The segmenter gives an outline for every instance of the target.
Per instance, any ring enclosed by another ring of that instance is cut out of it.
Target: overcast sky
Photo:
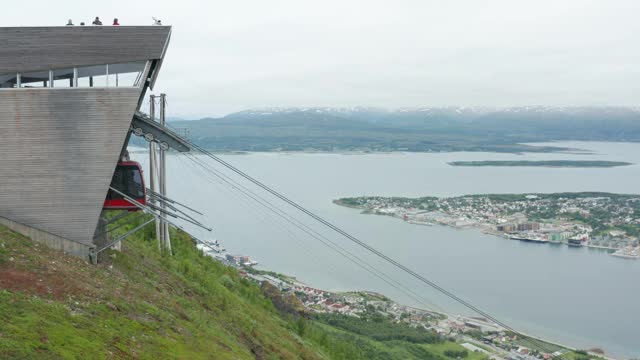
[[[170,115],[190,118],[222,115],[247,108],[281,106],[349,106],[406,107],[460,105],[496,106],[545,105],[637,105],[640,94],[640,20],[640,0],[438,0],[317,0],[256,0],[198,1],[194,0],[150,1],[27,0],[11,2],[11,6],[3,6],[3,26],[65,25],[67,18],[90,23],[94,16],[101,16],[105,25],[118,16],[122,25],[151,24],[154,15],[173,27],[172,39],[156,90],[168,93]]]

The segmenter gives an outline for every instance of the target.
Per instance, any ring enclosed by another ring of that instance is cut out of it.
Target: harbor
[[[534,194],[514,195],[474,195],[451,198],[419,198],[415,199],[372,197],[340,199],[333,201],[339,205],[361,209],[363,213],[389,216],[401,219],[410,224],[430,226],[437,224],[462,229],[478,229],[484,233],[518,241],[541,244],[565,245],[571,247],[585,247],[603,250],[612,255],[629,259],[640,259],[640,248],[637,233],[640,228],[640,218],[633,216],[640,202],[640,197],[629,196],[623,199],[614,194],[597,194],[568,194],[566,198],[554,194],[540,195]],[[558,209],[553,214],[548,212],[548,208]],[[598,219],[593,214],[602,217],[605,213],[607,218]]]
[[[227,265],[237,267],[249,267],[257,265],[259,263],[247,255],[231,254],[226,253],[226,248],[216,239],[212,240],[202,240],[202,242],[194,242],[197,248],[207,255]]]
[[[317,211],[329,220],[347,226],[373,246],[389,253],[422,273],[434,276],[441,285],[470,289],[463,295],[506,319],[517,329],[581,349],[600,347],[613,357],[628,358],[638,354],[637,340],[633,333],[636,323],[627,316],[635,312],[634,299],[640,296],[634,284],[640,262],[607,255],[610,250],[593,247],[624,240],[615,232],[609,242],[591,238],[590,246],[569,247],[565,240],[551,240],[548,245],[511,240],[483,233],[484,229],[465,226],[469,221],[457,220],[459,226],[414,226],[397,217],[361,215],[361,211],[332,204],[330,200],[351,195],[380,194],[390,196],[399,195],[416,197],[426,193],[441,197],[503,192],[514,193],[571,191],[579,183],[586,189],[632,193],[637,186],[634,182],[619,182],[626,177],[619,172],[640,172],[640,165],[607,169],[570,169],[530,168],[524,173],[508,168],[497,169],[447,166],[446,162],[458,159],[508,157],[483,153],[440,154],[364,154],[358,155],[253,153],[242,155],[221,155],[226,160],[236,162],[240,167],[256,169],[258,175],[274,186],[292,188],[291,196]],[[366,289],[387,295],[399,303],[420,308],[424,306],[390,286],[347,262],[339,261],[333,251],[320,244],[306,241],[301,231],[291,236],[274,221],[266,224],[260,212],[218,186],[207,182],[181,182],[182,177],[196,171],[169,157],[169,166],[175,167],[170,194],[204,210],[215,222],[234,224],[233,230],[218,226],[215,235],[231,253],[254,255],[259,263],[258,267],[297,277],[315,288],[341,292],[356,289]],[[611,158],[637,162],[638,145],[608,144],[596,149]],[[450,313],[468,315],[452,305],[425,291],[424,295]],[[594,312],[605,300],[593,294],[606,294],[606,301],[615,311]],[[209,187],[212,193],[205,196],[190,191],[195,186]],[[494,177],[496,171],[514,173],[508,177]],[[190,226],[200,238],[207,238],[205,232]],[[468,268],[472,276],[463,276],[458,267]],[[590,149],[587,144],[571,144],[566,146]],[[285,179],[273,175],[274,171],[285,172]],[[535,289],[524,285],[529,281],[537,283]],[[341,174],[336,182],[326,182],[336,176],[330,174]],[[383,173],[379,172],[380,165],[391,170]],[[597,175],[605,172],[612,177]],[[536,181],[543,176],[547,181]]]

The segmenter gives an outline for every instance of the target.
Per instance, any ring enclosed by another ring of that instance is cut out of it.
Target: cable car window
[[[112,179],[111,186],[112,187],[132,198],[137,199],[145,196],[141,174],[139,168],[135,166],[118,166],[115,171]],[[110,190],[107,195],[107,200],[119,199],[123,199],[123,196]]]
[[[130,167],[130,171],[125,172],[126,179],[127,193],[132,194],[134,198],[139,198],[144,196],[144,191],[143,191],[141,175],[137,167]]]

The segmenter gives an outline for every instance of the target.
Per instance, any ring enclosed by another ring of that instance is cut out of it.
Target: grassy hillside
[[[271,301],[263,295],[259,286],[243,279],[235,269],[224,266],[200,253],[186,234],[173,231],[174,256],[161,255],[152,239],[152,226],[123,243],[124,252],[111,252],[99,266],[89,265],[79,259],[49,249],[0,226],[0,358],[43,359],[106,358],[181,359],[446,359],[445,349],[462,350],[459,345],[441,340],[425,342],[408,342],[396,339],[378,340],[375,333],[353,331],[332,326],[328,323],[278,312]],[[477,358],[477,354],[468,354],[469,359]],[[123,231],[136,225],[130,223]]]

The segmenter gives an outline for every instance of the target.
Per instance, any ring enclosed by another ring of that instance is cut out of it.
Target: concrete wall
[[[53,249],[62,251],[82,258],[87,261],[91,261],[94,246],[75,242],[34,228],[5,218],[0,217],[0,224],[1,224],[16,232],[20,233],[32,239],[32,240],[45,245]]]
[[[26,89],[0,90],[0,216],[75,242],[91,245],[94,232],[113,173],[142,89],[138,88],[46,88],[42,89]]]

